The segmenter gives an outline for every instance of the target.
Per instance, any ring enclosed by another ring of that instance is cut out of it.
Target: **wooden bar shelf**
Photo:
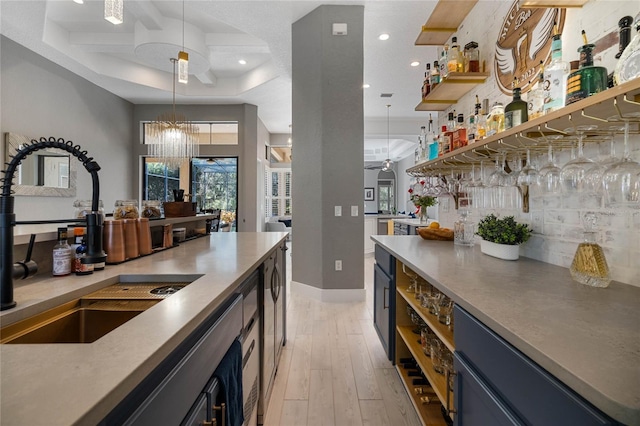
[[[444,45],[457,30],[461,23],[479,0],[439,0],[422,29],[415,42],[415,45]]]
[[[401,381],[406,390],[413,405],[421,420],[423,425],[428,426],[446,426],[446,423],[442,415],[442,404],[438,403],[428,404],[423,404],[420,400],[421,395],[417,395],[414,390],[415,386],[411,384],[412,377],[408,376],[408,371],[399,365],[396,365],[396,369],[401,379]]]
[[[457,103],[460,98],[477,86],[485,82],[490,73],[470,72],[453,72],[440,82],[422,101],[422,102],[415,107],[415,111],[441,111],[445,110],[450,106]]]

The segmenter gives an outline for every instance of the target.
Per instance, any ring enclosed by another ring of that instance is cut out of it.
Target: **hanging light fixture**
[[[177,58],[170,58],[173,65],[173,77],[172,75],[173,93],[172,112],[161,115],[154,121],[147,125],[146,139],[149,143],[148,155],[169,166],[178,167],[182,162],[198,156],[199,152],[199,143],[198,145],[199,132],[198,127],[189,121],[181,114],[176,114],[175,95],[176,69]]]
[[[290,123],[289,128],[289,136],[287,140],[287,145],[290,146],[292,145],[292,126]]]
[[[183,0],[182,5],[183,9],[182,10],[182,50],[178,54],[178,80],[180,83],[187,84],[188,82],[188,62],[189,58],[188,54],[185,50],[184,43],[185,35],[184,37],[185,32],[184,27],[185,27],[184,8],[184,0]]]
[[[104,5],[104,19],[115,25],[121,24],[123,21],[123,0],[105,0]]]
[[[391,169],[392,167],[393,161],[389,158],[390,156],[390,147],[389,126],[389,109],[391,105],[386,105],[387,109],[387,159],[384,160],[382,164],[382,169],[383,171],[387,171]]]

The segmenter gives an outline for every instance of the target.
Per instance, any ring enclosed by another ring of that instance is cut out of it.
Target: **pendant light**
[[[387,109],[387,159],[384,160],[382,164],[382,171],[389,171],[392,167],[393,162],[390,158],[390,147],[389,126],[389,109],[391,105],[386,105]]]
[[[178,80],[180,83],[187,84],[188,82],[188,60],[189,58],[184,46],[185,44],[184,39],[185,29],[184,4],[184,0],[183,0],[182,5],[182,50],[178,54]]]
[[[146,139],[149,144],[148,155],[169,166],[175,167],[179,167],[182,162],[187,161],[199,155],[199,143],[198,145],[199,132],[198,127],[189,121],[182,114],[176,114],[175,96],[176,66],[178,59],[170,58],[173,65],[173,73],[172,77],[173,91],[173,100],[171,113],[166,113],[160,116],[154,121],[147,125]]]
[[[104,0],[104,19],[115,25],[121,24],[123,21],[123,0]]]

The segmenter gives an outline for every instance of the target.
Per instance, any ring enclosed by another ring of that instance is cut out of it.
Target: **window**
[[[292,175],[290,169],[269,169],[265,171],[264,177],[266,217],[277,216],[292,215],[291,185],[292,183]]]
[[[180,185],[180,167],[169,168],[163,163],[158,162],[151,158],[146,158],[144,161],[144,175],[145,187],[143,199],[148,200],[155,200],[168,201],[173,199],[173,189],[179,189]]]
[[[378,209],[384,213],[391,213],[393,209],[394,205],[394,190],[393,181],[387,180],[378,180]]]

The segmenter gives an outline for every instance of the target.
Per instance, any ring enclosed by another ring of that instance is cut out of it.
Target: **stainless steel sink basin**
[[[122,276],[116,282],[85,296],[5,327],[0,330],[0,344],[55,343],[92,343],[181,289],[200,276],[168,276],[161,280],[151,282],[147,276]]]

